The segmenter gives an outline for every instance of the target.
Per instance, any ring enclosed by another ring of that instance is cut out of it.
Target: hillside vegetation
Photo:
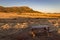
[[[30,18],[60,18],[60,13],[46,13],[35,11],[32,9],[26,6],[16,7],[6,7],[0,6],[0,18],[15,18],[19,17]]]
[[[6,7],[0,6],[0,12],[7,12],[7,13],[11,12],[22,13],[40,13],[38,11],[34,11],[34,10],[26,6],[16,7]]]

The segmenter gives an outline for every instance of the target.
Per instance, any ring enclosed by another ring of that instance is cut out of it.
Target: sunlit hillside
[[[17,7],[6,7],[0,6],[0,12],[10,13],[11,12],[22,13],[40,13],[37,11],[35,11],[29,7],[25,6]]]
[[[51,14],[39,13],[20,13],[22,14],[11,12],[13,13],[8,13],[0,12],[0,18],[15,18],[19,17],[32,18],[60,18],[60,14]]]
[[[25,6],[17,7],[6,7],[0,6],[0,18],[14,18],[19,17],[32,18],[60,18],[60,14],[58,13],[46,13],[35,11],[29,7]]]

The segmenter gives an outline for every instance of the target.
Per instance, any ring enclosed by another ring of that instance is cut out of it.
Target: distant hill
[[[21,17],[26,18],[60,18],[60,13],[46,13],[35,11],[29,7],[25,6],[17,7],[6,7],[0,6],[0,18],[17,18]],[[20,15],[20,13],[21,13],[21,14]]]
[[[0,12],[9,12],[7,13],[11,12],[15,12],[18,13],[16,12],[21,13],[41,13],[37,11],[35,11],[32,9],[26,6],[16,7],[6,7],[0,6]]]

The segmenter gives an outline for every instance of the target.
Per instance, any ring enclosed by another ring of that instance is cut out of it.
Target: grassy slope
[[[50,14],[38,13],[20,13],[22,14],[14,13],[4,13],[0,12],[0,18],[11,18],[22,17],[29,18],[27,17],[32,18],[55,18],[60,17],[60,14]]]

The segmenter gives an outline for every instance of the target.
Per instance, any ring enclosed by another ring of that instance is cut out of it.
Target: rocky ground
[[[24,31],[20,33],[19,32],[11,35],[1,36],[0,35],[0,40],[60,40],[60,34],[59,34],[55,32],[50,33],[50,36],[46,36],[46,34],[44,37],[44,35],[37,37],[39,36],[32,37],[28,32],[27,30],[26,32]],[[43,32],[43,34],[44,34],[44,33]]]
[[[0,23],[0,40],[60,40],[60,34],[57,33],[57,32],[53,32],[50,34],[50,36],[45,35],[45,36],[39,36],[39,37],[38,36],[32,37],[32,35],[31,34],[29,34],[29,30],[28,29],[23,29],[21,30],[20,29],[18,30],[18,29],[8,29],[8,30],[1,30],[2,25],[6,24],[5,25],[8,24],[7,27],[10,28],[10,26],[9,25],[12,23],[14,24],[13,22],[15,19],[13,21],[11,20],[10,21],[7,19],[7,20],[5,20],[5,23],[3,23],[4,20],[3,21],[0,20],[2,22]],[[27,22],[30,25],[30,24],[35,24],[35,23],[38,23],[38,24],[55,24],[58,23],[57,21],[58,19],[38,19],[37,17],[36,19],[31,19],[29,18],[29,19],[23,19],[22,18],[18,20],[18,23],[20,21],[20,24],[22,24],[23,25],[23,23]],[[4,28],[6,28],[6,26],[3,26]],[[11,22],[11,23],[8,23],[8,22]],[[17,22],[15,23],[17,25]],[[13,34],[11,34],[12,32]],[[60,20],[59,23],[60,23]],[[44,35],[44,32],[43,35]],[[19,26],[19,27],[21,27]],[[14,33],[14,32],[16,32]],[[2,34],[2,33],[4,33]],[[12,22],[11,21],[12,21]],[[7,23],[6,22],[7,22]],[[2,24],[1,23],[2,23]],[[11,27],[12,27],[12,26]]]

